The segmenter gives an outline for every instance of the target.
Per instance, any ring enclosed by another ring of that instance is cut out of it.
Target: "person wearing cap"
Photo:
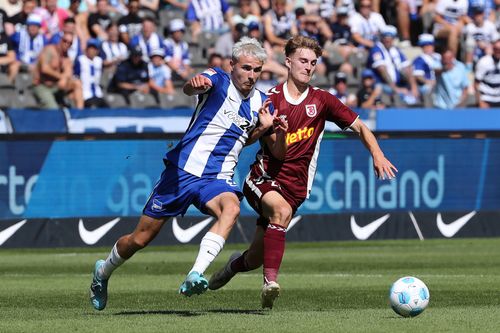
[[[334,81],[334,86],[328,91],[333,95],[339,99],[343,104],[351,108],[357,107],[357,99],[356,95],[348,92],[347,85],[347,74],[340,71],[335,74]]]
[[[133,48],[137,46],[141,48],[143,56],[143,60],[148,63],[150,60],[149,56],[151,51],[160,48],[164,48],[163,40],[157,32],[157,24],[154,18],[148,17],[143,18],[141,33],[133,37],[130,41],[129,47]]]
[[[387,25],[382,15],[372,10],[372,0],[361,0],[359,4],[357,12],[351,15],[349,19],[349,24],[351,27],[352,38],[356,46],[361,48],[367,50],[375,46],[375,42],[378,40],[379,32]]]
[[[467,24],[464,29],[465,46],[466,50],[465,57],[465,63],[468,69],[472,70],[475,63],[482,57],[487,54],[492,54],[492,42],[498,39],[500,35],[494,23],[485,18],[485,9],[483,5],[479,4],[475,5],[469,7],[472,17],[472,21]]]
[[[483,56],[476,65],[475,76],[475,86],[476,96],[480,108],[500,108],[500,88],[499,84],[500,62],[500,39],[496,39],[492,44],[492,54]]]
[[[350,56],[354,54],[357,50],[353,43],[351,31],[351,27],[349,25],[349,8],[346,6],[342,6],[337,8],[335,13],[329,21],[330,28],[332,32],[332,36],[330,40],[325,43],[325,50],[327,53],[325,56],[328,60],[330,64],[334,68],[338,66],[340,71],[345,73],[352,74],[353,72],[353,67],[349,60]]]
[[[109,107],[103,97],[103,92],[100,84],[103,68],[103,59],[99,56],[100,42],[98,39],[89,39],[87,42],[85,53],[77,57],[77,58],[74,64],[74,76],[80,79],[82,86],[82,90],[85,108],[95,108],[93,107],[102,108]]]
[[[413,75],[417,83],[420,94],[425,107],[432,107],[431,94],[436,84],[436,76],[435,71],[441,69],[441,55],[435,52],[434,42],[435,44],[434,36],[430,34],[421,34],[418,38],[418,46],[422,49],[422,53],[413,60]]]
[[[60,106],[65,106],[64,96],[68,96],[75,108],[82,109],[84,106],[82,91],[81,81],[73,77],[73,65],[71,60],[68,55],[68,51],[73,41],[73,33],[65,32],[57,45],[47,45],[40,54],[33,74],[33,81],[34,85],[33,92],[40,104],[41,108],[48,109],[56,109]]]
[[[160,48],[152,50],[150,54],[151,61],[148,64],[149,78],[150,76],[149,82],[150,92],[155,98],[158,104],[160,103],[160,95],[166,95],[173,96],[175,93],[174,87],[172,81],[172,72],[170,68],[166,65],[164,60],[165,56],[164,50]]]
[[[471,20],[467,15],[468,4],[469,0],[438,0],[436,4],[435,10],[433,30],[433,35],[439,39],[447,39],[447,48],[450,49],[456,57],[457,55],[460,39],[464,26]]]
[[[184,21],[181,19],[175,19],[170,22],[169,29],[170,36],[164,40],[165,50],[165,60],[167,64],[178,78],[182,80],[187,80],[192,75],[193,71],[191,67],[191,56],[188,44],[184,39],[185,27]]]
[[[119,93],[123,95],[128,104],[130,104],[129,95],[137,91],[137,92],[146,94],[149,93],[149,77],[148,64],[143,59],[143,54],[142,49],[138,44],[130,50],[129,58],[118,65],[116,72],[110,83],[109,91]]]
[[[386,108],[382,100],[382,90],[381,86],[376,84],[374,72],[370,69],[364,69],[361,74],[361,86],[357,93],[357,106],[364,109],[381,109]]]
[[[26,21],[26,27],[15,33],[10,37],[16,54],[16,61],[11,66],[11,72],[12,78],[15,78],[19,71],[28,72],[32,72],[37,61],[39,55],[47,43],[47,40],[41,31],[42,20],[40,16],[36,14],[31,14]]]
[[[414,103],[419,94],[415,79],[412,74],[412,68],[411,63],[406,57],[393,43],[394,39],[397,35],[397,29],[393,26],[385,26],[381,32],[381,41],[375,43],[374,47],[370,49],[369,55],[367,61],[367,67],[374,71],[377,82],[381,84],[384,93],[393,98],[395,104],[399,104],[399,96],[403,103],[409,105]]]

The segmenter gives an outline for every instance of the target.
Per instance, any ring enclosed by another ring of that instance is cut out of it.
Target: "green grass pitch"
[[[500,332],[500,239],[455,239],[449,240],[288,243],[279,281],[283,290],[272,311],[260,309],[259,295],[262,281],[260,270],[239,275],[228,285],[221,290],[187,298],[177,294],[177,290],[197,254],[197,246],[153,247],[145,249],[116,271],[110,281],[108,307],[99,313],[91,308],[88,298],[91,271],[96,259],[105,257],[110,249],[100,248],[33,250],[0,250],[0,332],[229,332]],[[388,291],[392,282],[404,275],[413,275],[422,279],[429,287],[431,298],[428,308],[417,318],[401,318],[388,307]],[[228,245],[217,260],[207,272],[207,276],[223,265],[234,249],[244,249],[244,245]]]

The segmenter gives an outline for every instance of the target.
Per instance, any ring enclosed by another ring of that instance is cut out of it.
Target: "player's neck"
[[[302,95],[307,89],[308,88],[308,84],[304,84],[294,81],[290,76],[287,81],[287,87],[288,93],[292,99],[299,99]]]

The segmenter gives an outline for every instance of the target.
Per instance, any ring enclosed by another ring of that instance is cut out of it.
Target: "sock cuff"
[[[287,229],[284,227],[276,224],[270,223],[269,222],[268,229],[275,230],[281,232],[286,233]]]
[[[221,246],[222,247],[224,246],[225,242],[225,238],[215,233],[208,231],[203,238],[203,240],[209,240],[215,242]]]

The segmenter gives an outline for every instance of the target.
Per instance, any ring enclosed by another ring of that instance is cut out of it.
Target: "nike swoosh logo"
[[[228,97],[230,101],[237,102],[237,101],[230,96]]]
[[[173,233],[177,240],[182,243],[187,243],[190,241],[208,225],[214,218],[210,217],[186,229],[183,229],[178,225],[177,218],[173,217],[172,226]]]
[[[355,237],[360,240],[365,240],[369,238],[390,216],[390,214],[387,214],[377,219],[362,227],[360,226],[356,223],[354,215],[351,216],[350,224],[351,226],[352,231]]]
[[[287,228],[287,232],[297,223],[302,219],[302,216],[300,215],[295,217],[290,221],[290,222]]]
[[[120,218],[116,218],[91,231],[87,230],[84,225],[82,219],[79,220],[79,234],[84,243],[88,245],[93,245],[99,241],[114,225],[120,221]]]
[[[27,220],[25,219],[11,226],[0,232],[0,246],[4,244],[13,234],[27,222]]]
[[[454,236],[461,228],[467,224],[472,217],[476,214],[476,211],[472,211],[472,212],[465,215],[461,217],[450,223],[444,223],[442,219],[441,213],[438,213],[437,218],[437,226],[439,230],[445,237],[450,238]]]

